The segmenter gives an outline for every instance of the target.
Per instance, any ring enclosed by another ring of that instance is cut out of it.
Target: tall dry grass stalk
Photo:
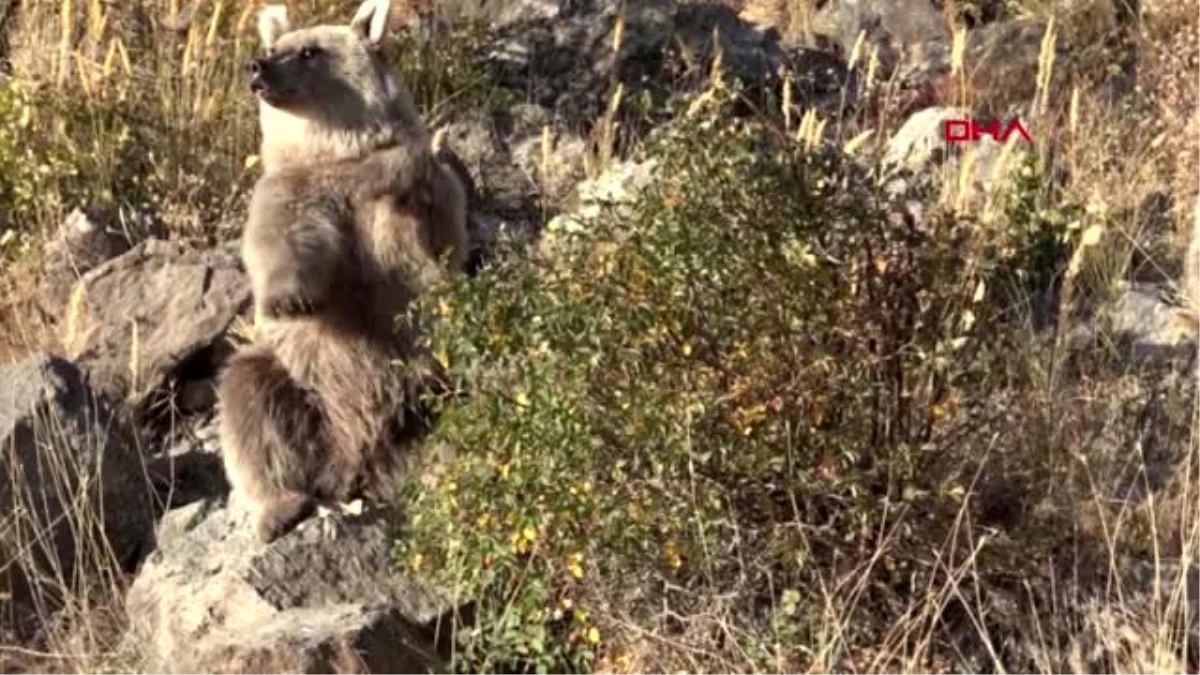
[[[0,638],[0,667],[7,672],[94,672],[130,669],[129,655],[118,653],[119,639],[126,623],[123,608],[123,596],[127,581],[116,553],[104,537],[106,505],[99,486],[106,478],[101,462],[108,439],[104,432],[83,436],[55,413],[42,411],[36,415],[31,437],[25,440],[38,448],[36,465],[18,461],[13,444],[0,447],[0,465],[7,474],[0,476],[10,508],[0,514],[0,576],[18,582],[7,598],[0,597],[2,621],[20,620],[19,631],[38,627],[37,633],[25,637],[22,647]],[[84,412],[88,428],[108,428],[88,406]],[[81,457],[91,458],[91,463],[81,464]],[[141,489],[151,492],[148,480]],[[125,452],[138,453],[132,446]]]
[[[88,177],[95,184],[125,184],[122,197],[138,192],[161,205],[171,226],[189,230],[236,204],[245,194],[243,161],[256,144],[253,104],[245,89],[243,64],[257,47],[249,22],[256,3],[221,1],[197,4],[185,26],[175,26],[180,11],[171,2],[143,8],[91,0],[87,2],[34,2],[23,5],[15,31],[12,59],[16,77],[37,92],[40,100],[55,99],[72,114],[67,126],[45,131],[70,135],[50,142],[69,147],[90,127],[95,128],[90,162],[103,172]],[[133,136],[142,147],[143,176],[129,176],[128,151],[118,139]],[[62,214],[48,213],[44,228],[53,228]],[[41,45],[49,43],[58,47],[48,53]],[[150,17],[170,17],[173,21],[154,21]]]
[[[584,172],[587,177],[594,178],[599,175],[608,167],[619,152],[618,142],[621,108],[625,92],[624,84],[615,79],[615,75],[609,81],[610,93],[608,103],[600,119],[596,121],[590,138],[593,151],[584,156]],[[623,3],[615,16],[611,45],[612,59],[617,59],[624,44],[626,15]],[[543,135],[543,144],[547,140]]]

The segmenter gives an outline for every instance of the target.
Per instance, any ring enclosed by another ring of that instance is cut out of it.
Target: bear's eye
[[[308,61],[314,59],[320,52],[319,48],[313,46],[303,47],[299,53],[301,60]]]

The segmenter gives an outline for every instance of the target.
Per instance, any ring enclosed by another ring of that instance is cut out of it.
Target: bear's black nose
[[[259,93],[264,91],[268,88],[266,80],[267,68],[267,62],[262,59],[254,59],[248,63],[247,67],[250,77],[249,85],[252,92]]]

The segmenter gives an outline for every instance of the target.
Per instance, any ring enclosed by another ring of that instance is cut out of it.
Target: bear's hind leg
[[[297,385],[283,366],[269,350],[253,347],[241,351],[232,357],[221,377],[218,392],[220,407],[220,433],[225,470],[233,491],[249,501],[257,517],[256,531],[261,541],[270,541],[285,533],[314,512],[313,481],[328,460],[328,428],[318,400],[310,393]]]

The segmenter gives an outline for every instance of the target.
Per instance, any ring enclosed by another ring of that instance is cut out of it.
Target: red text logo
[[[1006,142],[1014,133],[1018,134],[1027,142],[1032,143],[1033,139],[1027,130],[1019,120],[1012,120],[1006,126],[997,121],[982,123],[975,120],[963,119],[949,119],[944,121],[943,130],[943,138],[947,143],[974,142],[986,135],[999,142]]]

